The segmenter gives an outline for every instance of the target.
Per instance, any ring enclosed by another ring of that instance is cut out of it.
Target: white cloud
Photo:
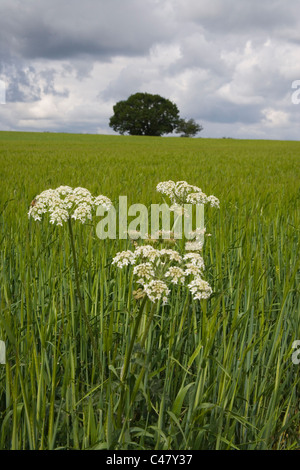
[[[265,126],[273,128],[277,128],[277,127],[281,128],[286,126],[289,125],[289,114],[283,111],[278,110],[270,108],[262,109],[262,113],[265,117],[262,122]]]
[[[300,105],[292,104],[292,82],[300,78],[300,21],[297,14],[296,2],[279,0],[238,0],[144,0],[113,0],[88,0],[84,4],[78,0],[71,2],[54,0],[50,3],[44,0],[25,2],[14,0],[2,0],[2,15],[0,19],[0,77],[7,85],[6,104],[0,105],[0,129],[25,130],[61,130],[73,132],[92,132],[113,133],[108,124],[114,103],[138,91],[160,94],[176,103],[183,117],[195,119],[205,127],[201,135],[208,137],[230,137],[299,139]]]

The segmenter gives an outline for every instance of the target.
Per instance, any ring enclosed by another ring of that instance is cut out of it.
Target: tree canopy
[[[177,127],[175,132],[177,133],[181,133],[181,137],[192,137],[194,136],[204,128],[193,119],[186,120],[184,119],[179,119]]]
[[[169,100],[156,94],[142,93],[135,93],[126,100],[117,102],[113,108],[114,114],[110,119],[109,124],[112,129],[121,134],[153,136],[160,136],[164,134],[172,133],[177,127],[179,120],[179,111],[176,105]]]

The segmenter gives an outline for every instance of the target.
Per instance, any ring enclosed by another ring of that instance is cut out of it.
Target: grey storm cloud
[[[118,55],[134,56],[146,53],[155,41],[163,40],[168,36],[169,26],[165,24],[165,20],[159,9],[153,9],[153,2],[149,0],[140,1],[136,0],[112,0],[106,1],[88,0],[84,2],[76,0],[68,1],[51,0],[51,2],[45,0],[28,2],[13,0],[2,0],[0,7],[2,11],[0,18],[0,49],[3,54],[30,59],[69,59],[80,56],[98,56],[109,61],[111,56]]]
[[[36,79],[36,72],[33,66],[30,66],[25,69],[19,63],[15,64],[10,63],[0,64],[0,72],[10,79],[6,81],[6,100],[9,102],[33,102],[39,100],[41,96],[41,89]]]
[[[41,99],[42,94],[50,94],[55,96],[66,97],[68,96],[68,90],[60,91],[55,88],[54,80],[55,70],[51,69],[39,71],[33,66],[27,64],[23,61],[8,60],[7,62],[2,62],[0,65],[0,73],[4,74],[7,78],[6,83],[6,100],[11,103],[18,102],[29,102],[27,103],[38,101]]]
[[[29,1],[17,0],[1,0],[0,9],[0,50],[2,56],[7,55],[31,59],[45,58],[52,59],[71,59],[78,56],[98,56],[106,60],[115,55],[135,56],[147,53],[153,44],[182,38],[187,32],[187,27],[192,31],[202,31],[209,40],[224,39],[224,34],[236,44],[236,36],[242,37],[246,35],[257,36],[271,34],[279,37],[288,30],[292,41],[300,39],[300,33],[297,27],[298,6],[295,0],[287,2],[280,0],[218,0],[142,0],[85,0],[50,0]]]
[[[200,123],[205,123],[203,136],[219,136],[226,132],[238,136],[255,136],[299,139],[300,106],[292,105],[292,82],[300,78],[300,24],[298,0],[137,0],[0,0],[0,79],[6,83],[6,104],[0,106],[0,129],[51,130],[64,130],[71,132],[113,133],[108,124],[115,103],[138,91],[162,94],[178,105],[182,117],[195,119]]]
[[[287,2],[280,0],[212,0],[208,1],[198,0],[177,0],[177,16],[184,20],[202,27],[210,33],[221,35],[225,33],[235,35],[246,35],[250,33],[270,34],[280,35],[281,31],[285,31],[287,27],[293,29],[297,26],[298,22],[297,18],[299,11],[299,5],[298,0],[291,0]]]

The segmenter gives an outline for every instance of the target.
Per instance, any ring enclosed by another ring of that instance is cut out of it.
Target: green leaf
[[[202,344],[199,344],[190,358],[188,364],[188,368],[190,367],[195,359],[198,355],[200,351],[203,346]]]
[[[173,404],[171,412],[175,414],[174,415],[178,417],[180,414],[183,402],[186,395],[189,389],[193,384],[194,386],[194,382],[193,382],[180,389]]]

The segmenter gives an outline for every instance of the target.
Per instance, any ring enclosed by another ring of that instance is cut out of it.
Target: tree
[[[159,136],[173,132],[177,127],[179,119],[179,111],[176,105],[170,101],[158,95],[154,95],[147,93],[137,93],[130,96],[127,100],[118,102],[113,106],[114,115],[110,118],[109,125],[115,131],[121,134],[128,133],[132,135]]]
[[[179,119],[177,127],[175,131],[177,133],[182,133],[181,137],[192,137],[194,136],[204,128],[200,125],[193,119],[186,120],[181,118],[182,119]]]

